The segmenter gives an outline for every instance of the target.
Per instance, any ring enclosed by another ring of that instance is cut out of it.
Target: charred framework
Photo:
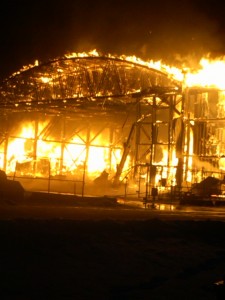
[[[0,141],[1,168],[10,176],[17,177],[28,189],[31,180],[51,178],[51,191],[55,190],[58,183],[54,185],[54,181],[65,179],[66,184],[61,186],[60,191],[79,193],[90,193],[98,189],[91,187],[94,180],[105,170],[109,173],[108,182],[114,187],[131,180],[138,184],[138,193],[150,193],[158,179],[158,184],[172,186],[174,181],[180,187],[186,175],[188,169],[183,166],[188,162],[183,160],[185,127],[183,119],[184,115],[184,99],[181,89],[181,83],[173,80],[167,74],[140,64],[117,58],[88,56],[84,57],[61,58],[47,63],[32,67],[10,77],[1,84],[0,91],[1,136]],[[16,140],[23,140],[23,146],[25,154],[21,160],[11,151],[10,146]],[[91,168],[91,156],[100,149],[105,156],[99,163],[96,169]],[[58,147],[55,155],[45,154],[39,151],[41,142],[52,149]],[[32,128],[32,134],[23,135],[19,129],[24,123]],[[48,179],[45,188],[50,189]],[[107,193],[102,188],[101,193]],[[111,193],[116,193],[114,188]]]

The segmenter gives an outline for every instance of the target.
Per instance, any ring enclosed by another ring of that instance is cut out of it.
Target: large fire
[[[42,139],[42,136],[35,133],[35,128],[32,124],[28,123],[22,125],[15,134],[17,137],[11,137],[8,142],[6,173],[11,174],[19,170],[20,175],[28,175],[33,176],[34,168],[35,163],[35,176],[52,176],[66,174],[73,176],[80,171],[84,173],[84,167],[90,178],[94,178],[100,174],[104,170],[109,170],[114,173],[117,165],[121,157],[122,148],[121,146],[111,151],[108,139],[103,137],[100,135],[94,138],[92,144],[87,147],[85,140],[87,136],[76,136],[67,141],[63,148],[61,143],[53,140],[51,141]],[[42,129],[46,127],[48,123],[39,123],[38,132],[42,133]],[[4,154],[2,153],[0,157],[0,161],[4,162]],[[27,167],[19,168],[18,166],[27,164]],[[129,156],[126,163],[129,166]]]
[[[197,66],[188,66],[187,63],[179,68],[174,66],[168,65],[164,63],[160,60],[156,61],[150,60],[145,61],[142,59],[133,55],[134,56],[121,55],[117,57],[109,54],[105,57],[118,58],[128,61],[161,71],[166,73],[176,80],[183,82],[184,85],[190,87],[194,86],[205,87],[215,87],[221,89],[225,89],[225,81],[224,77],[225,67],[225,57],[221,57],[212,59],[207,56],[201,58]],[[65,55],[66,58],[83,57],[93,56],[94,57],[99,57],[101,54],[95,49],[88,52],[76,53],[69,53]],[[35,63],[27,66],[23,66],[21,70],[17,72],[12,75],[13,76],[29,69],[35,66],[39,66],[39,61],[35,59]],[[44,82],[49,82],[49,78],[40,78]]]
[[[185,81],[187,86],[194,86],[211,87],[218,88],[222,90],[225,89],[225,76],[224,78],[225,70],[225,60],[224,58],[218,59],[214,59],[202,58],[200,62],[200,69],[192,73],[188,72],[186,75]]]
[[[148,61],[144,61],[139,58],[135,56],[126,56],[122,55],[121,58],[153,68],[169,74],[175,79],[179,81],[182,81],[185,86],[190,87],[196,86],[203,87],[215,87],[221,89],[225,89],[225,76],[224,78],[225,70],[225,57],[221,57],[216,59],[212,59],[206,56],[200,59],[199,63],[195,67],[191,66],[185,65],[180,68],[164,64],[162,61],[154,61],[152,60]]]
[[[169,65],[164,63],[160,60],[156,61],[150,60],[144,60],[134,55],[130,56],[125,55],[115,56],[109,54],[105,57],[118,58],[128,61],[132,62],[167,73],[175,79],[179,81],[183,81],[185,86],[192,87],[190,86],[212,87],[216,87],[220,89],[225,89],[225,81],[224,77],[225,67],[225,57],[221,57],[212,59],[208,57],[209,55],[202,57],[199,62],[196,66],[188,66],[186,62],[182,67],[177,67]],[[83,57],[87,57],[89,56],[98,57],[102,55],[95,49],[88,52],[76,53],[77,52],[65,54],[65,58]],[[24,66],[21,70],[17,72],[12,75],[13,76],[29,69],[40,64],[36,59],[33,65]],[[49,78],[42,78],[43,82],[48,82]]]
[[[92,180],[100,175],[103,170],[115,175],[123,154],[123,140],[113,150],[108,135],[103,134],[96,136],[93,143],[87,143],[85,136],[75,136],[63,143],[56,140],[46,140],[40,134],[47,125],[45,122],[39,122],[38,127],[38,132],[34,125],[30,123],[24,124],[18,129],[14,136],[10,136],[7,146],[7,153],[0,147],[0,168],[4,168],[9,175],[19,171],[22,176],[24,171],[26,175],[45,176],[53,176],[65,174],[74,176],[80,172],[81,176],[85,171]],[[155,69],[168,74],[170,78],[180,82],[183,88],[182,93],[189,89],[194,87],[201,88],[216,88],[219,94],[217,118],[225,118],[225,99],[224,95],[225,83],[225,58],[211,59],[207,57],[203,57],[195,68],[186,65],[179,68],[167,65],[159,61],[145,61],[135,56],[128,56],[122,55],[117,58]],[[184,157],[183,161],[186,174],[186,181],[191,182],[196,178],[192,173],[194,159],[194,137],[193,128],[196,122],[205,116],[201,116],[197,121],[194,115],[189,111],[184,114],[186,136],[184,140],[183,151]],[[155,177],[155,182],[153,185],[159,185],[163,178],[167,178],[171,186],[176,184],[176,171],[178,167],[178,158],[174,146],[169,155],[167,147],[162,148],[162,156],[160,160],[152,164],[158,167]],[[225,136],[222,126],[215,131],[210,139],[215,141],[215,155],[220,156],[224,156],[225,150],[219,143],[219,135]],[[99,57],[100,55],[96,50],[86,53],[73,53],[65,55],[66,58],[81,57],[89,57],[87,56]],[[129,170],[132,166],[131,155],[127,155],[126,160],[123,166],[123,170]],[[51,84],[52,79],[47,76],[41,76],[40,81],[44,84]],[[224,157],[221,157],[218,168],[223,171],[225,167]],[[27,66],[15,74],[19,74],[33,66]],[[148,180],[147,172],[142,177]],[[39,62],[36,60],[34,66],[38,66]],[[64,72],[60,68],[57,72]],[[4,160],[8,163],[4,167]],[[27,168],[20,167],[27,164]],[[111,54],[107,57],[114,57]]]

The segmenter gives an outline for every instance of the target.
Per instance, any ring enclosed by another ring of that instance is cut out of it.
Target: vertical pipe
[[[7,173],[7,159],[8,145],[8,132],[7,132],[5,137],[4,150],[4,157],[3,168],[6,173]]]
[[[133,178],[135,178],[137,173],[138,173],[138,169],[140,168],[139,163],[140,163],[139,159],[139,155],[140,137],[140,130],[141,122],[137,122],[140,118],[141,114],[141,108],[140,99],[137,100],[136,110],[136,131],[135,148],[135,157],[134,171]]]
[[[167,154],[168,152],[167,159],[167,175],[169,170],[169,174],[171,174],[171,168],[174,168],[173,164],[171,163],[172,159],[172,152],[173,150],[171,146],[172,136],[172,127],[173,117],[174,99],[174,95],[170,95],[169,97],[168,95],[169,103],[169,118],[168,123],[166,123],[168,127],[167,130],[168,137],[167,144]],[[173,181],[173,178],[172,179]]]
[[[110,140],[109,155],[109,162],[110,166],[109,166],[110,168],[110,172],[112,168],[112,147],[113,143],[114,131],[112,126],[109,127],[110,133]]]
[[[146,203],[148,201],[149,191],[149,180],[150,168],[148,164],[147,168],[146,177],[146,186],[145,195]]]
[[[89,125],[87,129],[86,144],[86,155],[84,163],[83,172],[82,189],[82,198],[84,197],[85,189],[86,173],[88,166],[89,153],[90,141],[90,128]]]
[[[65,118],[63,118],[63,121],[61,118],[62,123],[61,126],[62,124],[61,131],[61,151],[60,166],[60,174],[62,174],[63,170],[64,160],[64,156],[65,140]]]
[[[36,174],[37,162],[37,149],[38,135],[39,119],[38,117],[36,120],[35,118],[35,123],[34,138],[33,154],[33,157],[34,163],[33,168],[33,173]]]
[[[49,167],[48,172],[49,172],[48,176],[49,174],[48,179],[48,193],[50,193],[50,189],[51,179],[51,164],[49,160]]]
[[[85,188],[85,184],[86,172],[86,168],[87,164],[86,159],[84,162],[83,173],[82,188],[82,199],[84,196]]]
[[[157,136],[156,119],[156,96],[153,97],[153,102],[152,119],[152,129],[151,127],[152,139],[150,149],[150,159],[149,166],[150,164],[149,173],[150,171],[149,177],[149,181],[151,185],[151,188],[155,183],[155,172],[153,172],[152,173],[154,164],[153,166],[154,155],[155,147],[157,143]]]
[[[187,180],[187,175],[189,171],[189,167],[190,155],[190,113],[188,113],[187,128],[187,150],[186,154],[187,152],[186,167],[186,178]]]

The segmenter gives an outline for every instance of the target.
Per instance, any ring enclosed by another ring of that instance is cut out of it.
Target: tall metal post
[[[153,164],[155,152],[155,147],[157,143],[157,136],[156,119],[156,112],[157,108],[156,103],[156,97],[154,94],[153,101],[152,118],[151,130],[152,136],[151,146],[150,153],[150,163],[149,161],[150,167],[150,174],[149,179],[151,186],[154,185],[155,175],[153,171]]]
[[[7,159],[8,145],[8,131],[5,136],[4,151],[4,157],[3,168],[6,173],[7,171]]]
[[[34,137],[33,153],[33,158],[34,162],[33,169],[33,173],[36,174],[37,164],[37,150],[38,134],[38,129],[39,118],[35,119]]]
[[[63,118],[62,122],[61,126],[62,124],[61,131],[61,151],[60,166],[60,174],[62,174],[63,170],[64,160],[64,156],[65,140],[65,118]]]
[[[84,197],[85,187],[86,176],[86,172],[88,167],[89,151],[90,143],[90,128],[88,125],[87,131],[86,148],[86,155],[83,167],[83,171],[82,188],[82,198]]]
[[[134,160],[135,158],[134,171],[133,178],[135,178],[138,171],[139,166],[138,167],[137,163],[139,164],[139,155],[140,137],[140,129],[141,123],[137,122],[140,118],[141,116],[141,106],[140,99],[138,99],[136,107],[136,120],[137,124],[136,128],[136,132],[135,149],[135,155]]]

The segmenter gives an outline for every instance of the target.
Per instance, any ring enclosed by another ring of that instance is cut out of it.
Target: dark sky
[[[136,2],[128,0],[96,0],[92,1],[86,0],[25,0],[15,1],[11,0],[1,5],[0,26],[1,30],[0,59],[0,77],[3,78],[15,71],[37,59],[42,62],[60,56],[71,51],[78,52],[91,50],[95,48],[102,53],[135,55],[144,59],[163,59],[164,63],[173,64],[188,58],[201,56],[209,52],[213,55],[225,55],[225,22],[223,5],[211,0],[176,0],[164,1],[160,0],[148,1],[136,0]]]

